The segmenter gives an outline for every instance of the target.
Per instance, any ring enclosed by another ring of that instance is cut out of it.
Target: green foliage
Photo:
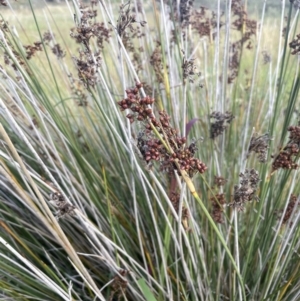
[[[1,300],[225,300],[299,300],[299,186],[298,161],[300,142],[299,109],[299,32],[297,3],[287,3],[279,8],[273,8],[274,4],[262,5],[261,1],[244,2],[233,0],[203,2],[204,8],[195,0],[194,9],[189,1],[139,2],[126,3],[122,6],[114,1],[93,1],[86,7],[78,5],[77,1],[48,6],[32,1],[21,3],[9,2],[9,7],[2,11],[0,26],[1,139],[0,152],[0,272]],[[27,5],[23,11],[18,10],[20,4]]]

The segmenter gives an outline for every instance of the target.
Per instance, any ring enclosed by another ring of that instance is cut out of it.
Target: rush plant
[[[300,144],[299,93],[300,83],[299,60],[300,49],[299,0],[283,1],[276,17],[268,14],[269,3],[257,0],[257,14],[247,11],[247,3],[240,0],[214,1],[209,9],[198,1],[134,1],[123,3],[103,0],[77,1],[41,6],[30,0],[24,2],[22,11],[16,1],[0,0],[0,117],[0,300],[130,300],[137,301],[184,300],[300,300],[299,260],[299,155]]]

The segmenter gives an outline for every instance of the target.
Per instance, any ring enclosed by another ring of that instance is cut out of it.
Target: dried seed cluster
[[[258,154],[258,158],[259,162],[264,163],[265,163],[267,159],[267,155],[268,145],[269,141],[273,139],[271,138],[270,137],[268,133],[267,133],[263,135],[259,136],[258,133],[254,133],[252,137],[251,138],[247,157],[249,157],[250,153],[253,152],[257,154]]]
[[[224,207],[222,206],[227,202],[223,193],[219,193],[221,194],[217,194],[210,198],[210,200],[212,203],[212,216],[215,222],[220,224],[224,223],[223,216]]]
[[[24,45],[24,47],[26,50],[26,57],[28,60],[32,58],[32,56],[34,56],[36,52],[44,50],[42,48],[42,42],[38,41],[36,43],[35,41],[33,45]]]
[[[175,192],[172,192],[170,196],[170,201],[171,201],[174,208],[177,214],[180,215],[179,212],[180,198],[180,194]],[[183,205],[182,204],[181,213],[181,217],[182,223],[186,230],[188,229],[188,221],[190,217],[190,215],[188,209]]]
[[[245,44],[247,49],[251,49],[253,48],[251,40],[252,36],[256,35],[257,21],[249,19],[245,10],[244,9],[244,3],[240,0],[232,0],[232,7],[231,7],[233,15],[233,20],[232,25],[234,29],[242,33],[242,37],[238,40],[232,43],[231,44],[229,52],[230,53],[229,58],[229,72],[227,80],[229,84],[233,82],[238,75],[240,62],[240,54],[243,47]]]
[[[98,69],[101,65],[101,57],[100,52],[91,53],[90,51],[86,50],[84,51],[80,51],[79,54],[79,58],[73,57],[75,63],[78,71],[78,75],[80,80],[85,86],[86,87],[95,87],[98,81]]]
[[[136,27],[135,26],[134,31],[130,31],[130,33],[126,31],[124,33],[122,36],[122,41],[124,46],[130,55],[131,56],[131,60],[134,66],[137,73],[145,69],[144,68],[142,54],[144,50],[143,46],[141,46],[137,47],[136,39],[140,39],[145,36],[145,33],[141,31],[140,27]]]
[[[54,205],[54,207],[58,209],[58,210],[56,213],[56,218],[58,219],[62,217],[64,217],[68,215],[70,216],[74,216],[75,214],[75,209],[76,207],[71,204],[65,199],[63,195],[58,192],[54,192],[49,195],[50,200],[49,202]]]
[[[210,200],[212,203],[212,214],[211,212],[212,217],[216,223],[220,223],[220,224],[224,223],[223,217],[224,207],[226,203],[226,201],[224,193],[220,192],[216,193],[215,192],[211,198],[210,196]],[[219,188],[225,185],[227,181],[224,177],[215,175],[214,178],[214,185],[212,188],[217,190]]]
[[[289,45],[289,46],[292,50],[291,54],[294,55],[300,54],[300,34],[298,34],[295,39],[290,42]]]
[[[196,72],[196,66],[194,63],[195,59],[191,58],[193,59],[187,60],[185,57],[185,55],[183,51],[182,50],[183,54],[183,60],[182,64],[183,76],[184,82],[188,79],[190,83],[193,83],[194,81],[194,76],[198,76],[198,78],[201,74],[200,72]]]
[[[277,170],[281,168],[284,169],[297,169],[299,165],[294,162],[294,157],[296,157],[299,151],[299,149],[297,145],[293,144],[289,144],[278,154],[273,162],[272,167],[273,171]]]
[[[29,129],[32,130],[35,128],[39,128],[39,122],[36,116],[34,114],[32,120],[32,125],[29,125]]]
[[[290,2],[294,4],[294,8],[296,9],[300,9],[300,0],[290,0]]]
[[[37,41],[32,44],[34,45],[24,45],[24,47],[26,51],[26,57],[27,59],[31,59],[38,51],[42,51],[43,49],[42,47],[43,43],[51,48],[51,51],[55,54],[57,58],[62,58],[66,55],[65,51],[61,48],[60,44],[54,44],[53,46],[53,40],[54,36],[48,31],[43,34],[43,38],[42,41]]]
[[[104,46],[104,41],[107,43],[110,37],[111,30],[106,28],[103,22],[101,23],[95,21],[97,14],[97,10],[92,9],[85,6],[81,3],[79,8],[81,13],[80,21],[76,20],[78,23],[76,27],[71,29],[70,36],[75,39],[77,43],[85,45],[85,47],[89,49],[89,45],[91,38],[96,38],[96,42],[98,47],[102,50]]]
[[[126,90],[127,97],[124,99],[118,102],[121,110],[129,109],[131,112],[126,116],[132,124],[136,120],[141,121],[145,123],[145,131],[143,131],[138,135],[137,142],[137,146],[144,160],[148,163],[151,161],[159,161],[161,170],[173,174],[179,165],[180,170],[184,170],[192,177],[196,172],[204,173],[207,168],[205,164],[193,156],[197,150],[196,143],[192,142],[189,146],[185,146],[186,138],[178,136],[178,131],[173,128],[170,123],[170,118],[165,111],[160,111],[158,120],[154,115],[150,105],[154,103],[154,99],[148,96],[144,97],[139,97],[139,89],[143,86],[139,82],[134,88]],[[152,127],[155,127],[163,139],[162,141],[154,135]],[[166,149],[167,144],[173,151],[173,153]]]
[[[295,163],[295,158],[298,156],[300,143],[300,126],[290,126],[288,129],[289,133],[290,131],[289,141],[287,144],[274,159],[272,166],[273,171],[274,171],[281,168],[284,169],[297,169],[299,164]]]
[[[270,53],[269,53],[266,51],[262,51],[263,59],[263,64],[267,64],[271,62],[271,57]]]
[[[194,0],[181,0],[179,3],[180,22],[183,28],[189,25],[190,23],[191,12],[193,7],[193,4]],[[175,0],[174,2],[176,2]]]
[[[234,118],[233,114],[232,113],[227,111],[223,114],[224,113],[213,111],[215,112],[211,113],[210,118],[215,119],[215,121],[211,123],[210,135],[211,139],[214,139],[223,133],[224,131]]]
[[[145,21],[139,22],[136,21],[137,17],[136,14],[131,14],[130,1],[120,6],[119,17],[117,23],[116,30],[121,38],[124,46],[131,57],[131,61],[133,64],[137,73],[144,70],[142,54],[144,50],[143,46],[140,45],[143,43],[137,43],[136,40],[141,39],[146,35],[140,28],[145,26],[146,22]],[[137,13],[142,13],[141,2],[137,2],[136,4],[136,8],[131,9]],[[132,25],[136,22],[136,26]],[[141,24],[141,27],[139,26],[137,24]],[[129,30],[125,29],[129,28]]]
[[[61,47],[60,44],[59,45],[58,43],[54,45],[51,49],[53,53],[57,58],[61,59],[61,58],[65,57],[66,53]]]
[[[147,22],[145,21],[140,21],[140,22],[136,20],[136,15],[132,14],[131,15],[130,2],[129,0],[127,3],[121,5],[120,8],[119,17],[117,21],[117,24],[116,29],[120,37],[122,37],[125,32],[125,31],[128,27],[132,33],[134,30],[133,25],[134,23],[138,23],[143,27],[145,26]]]
[[[100,23],[95,21],[97,15],[97,11],[92,8],[88,8],[81,3],[80,6],[81,18],[76,27],[71,29],[70,36],[76,40],[76,42],[81,44],[85,46],[85,50],[79,52],[79,58],[73,57],[75,63],[78,70],[78,75],[80,79],[86,87],[94,87],[98,81],[98,69],[101,64],[101,59],[100,52],[104,47],[104,42],[108,42],[110,35],[111,30],[107,29],[104,25],[104,23]],[[96,43],[98,47],[98,50],[94,52],[91,51],[90,46],[90,41],[92,38],[96,38]]]
[[[3,19],[0,19],[0,29],[5,32],[9,32],[9,29],[8,22]]]
[[[233,202],[227,205],[237,208],[238,211],[242,211],[244,210],[244,206],[246,202],[250,202],[254,200],[258,200],[258,198],[255,194],[258,187],[258,184],[260,180],[259,176],[257,171],[253,169],[249,170],[247,168],[244,173],[240,173],[240,185],[235,185],[234,188]]]
[[[126,270],[120,270],[118,275],[115,276],[111,285],[112,290],[110,295],[109,300],[110,301],[114,300],[115,297],[117,301],[118,300],[119,300],[121,296],[126,294],[126,290],[127,288],[128,282],[125,278],[128,274],[129,272]]]
[[[8,34],[10,32],[9,27],[9,23],[6,21],[2,19],[0,19],[0,30],[2,31],[3,35],[1,39],[3,39],[10,49],[14,57],[22,67],[24,67],[29,74],[30,74],[30,72],[27,67],[23,59],[18,50],[15,49],[14,45],[10,42],[10,38],[7,38],[7,32]],[[16,71],[18,70],[18,68],[10,54],[4,49],[4,61],[5,65],[10,66]]]
[[[153,67],[155,73],[156,79],[158,83],[163,83],[164,81],[164,67],[163,60],[161,43],[158,41],[156,41],[156,46],[152,54],[151,54],[149,62],[152,67]]]
[[[288,224],[288,222],[291,227],[293,223],[292,221],[289,222],[290,219],[294,210],[295,206],[298,205],[298,206],[300,205],[298,199],[297,201],[297,196],[292,194],[290,197],[290,200],[287,206],[287,208],[284,215],[282,222],[282,224]],[[276,214],[278,220],[280,220],[282,218],[283,210],[278,210],[276,211],[275,212],[275,216]]]
[[[88,99],[82,84],[81,85],[81,81],[75,80],[72,75],[73,74],[69,74],[69,78],[71,87],[72,93],[74,97],[77,101],[77,105],[80,107],[87,107],[88,105]]]
[[[224,186],[225,185],[227,181],[224,177],[220,176],[215,176],[214,179],[214,185],[216,185],[218,187]]]
[[[201,6],[199,9],[193,9],[190,19],[191,27],[194,33],[199,35],[199,37],[203,37],[205,36],[209,38],[210,39],[214,39],[216,35],[218,30],[225,24],[220,19],[218,24],[218,18],[217,14],[213,11],[211,11],[207,8]],[[220,17],[224,16],[224,12],[222,12]]]
[[[127,97],[118,102],[119,108],[120,106],[121,111],[123,111],[127,109],[130,109],[132,113],[128,114],[126,116],[130,121],[132,123],[136,120],[142,121],[147,120],[147,116],[148,117],[155,123],[155,117],[152,110],[152,109],[148,106],[153,104],[154,103],[154,99],[148,96],[147,96],[143,98],[139,96],[139,90],[142,86],[142,84],[137,84],[135,88],[129,89],[126,90]],[[148,129],[152,128],[149,125]]]
[[[46,31],[43,35],[43,42],[50,47],[53,54],[59,59],[61,59],[66,56],[66,52],[61,48],[60,44],[56,43],[57,44],[53,44],[53,37],[55,36],[48,31]]]
[[[121,38],[124,46],[128,52],[131,56],[131,61],[133,62],[136,72],[138,73],[144,69],[142,61],[143,61],[142,57],[142,53],[144,52],[143,46],[136,47],[137,43],[136,43],[135,39],[140,39],[144,37],[145,33],[141,31],[141,27],[144,27],[146,23],[145,21],[138,22],[136,14],[131,14],[130,1],[120,6],[119,17],[117,21],[116,30]],[[137,10],[133,7],[132,11],[136,11],[137,13],[142,12],[141,3],[137,3]],[[133,26],[133,24],[141,24],[139,25]],[[128,27],[129,31],[127,29]]]

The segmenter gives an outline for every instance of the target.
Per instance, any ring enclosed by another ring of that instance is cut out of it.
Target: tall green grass
[[[86,9],[74,0],[57,6],[38,7],[29,0],[27,10],[20,12],[13,1],[6,1],[8,8],[1,10],[0,37],[0,92],[1,134],[0,160],[0,300],[148,300],[299,300],[299,189],[298,158],[300,138],[299,133],[299,55],[292,55],[291,42],[297,43],[299,12],[297,1],[283,1],[279,19],[267,15],[268,3],[261,3],[257,17],[247,15],[247,4],[239,0],[217,1],[214,11],[199,7],[198,1],[193,9],[188,1],[133,1],[120,8],[120,3],[94,0]],[[141,99],[147,95],[155,100],[147,109],[152,109],[154,116],[139,118],[125,115],[134,114],[120,102],[128,96],[137,85]],[[208,169],[203,174],[190,169],[194,158],[202,161]],[[147,140],[160,145],[156,161],[148,153]],[[166,113],[171,118],[165,127],[159,121]],[[189,146],[196,153],[190,156],[186,153]],[[186,143],[180,144],[181,137],[186,137]]]

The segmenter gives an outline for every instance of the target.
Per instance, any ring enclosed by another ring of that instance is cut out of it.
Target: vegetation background
[[[0,0],[0,200],[0,300],[190,300],[300,300],[299,255],[299,175],[298,162],[300,142],[299,109],[299,56],[300,50],[299,1],[247,1],[237,0],[219,1],[133,1],[122,4],[118,1],[70,1],[53,3],[31,0]]]

